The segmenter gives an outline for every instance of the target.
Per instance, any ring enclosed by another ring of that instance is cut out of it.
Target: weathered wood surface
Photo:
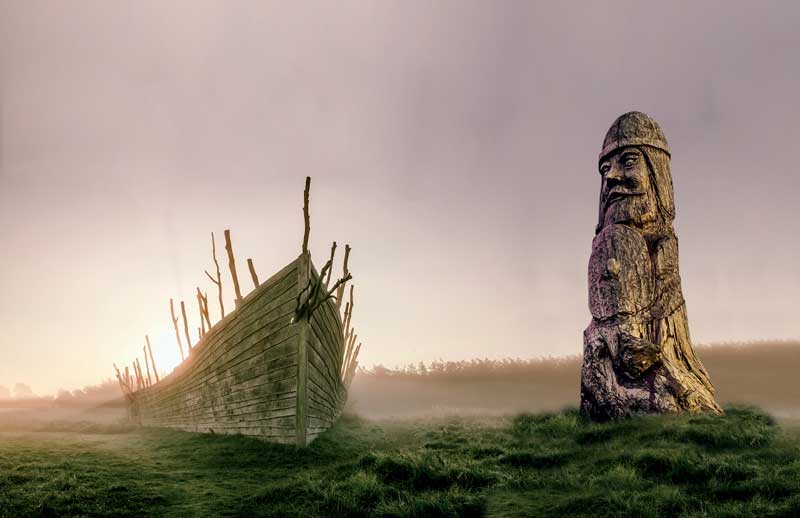
[[[340,365],[343,348],[342,324],[332,300],[326,301],[314,312],[310,321],[293,322],[298,293],[310,277],[319,278],[307,254],[303,254],[244,298],[238,309],[212,327],[178,368],[159,382],[132,395],[132,414],[142,425],[168,427],[197,432],[231,433],[257,436],[278,442],[305,445],[330,426],[341,412],[347,395],[336,367]]]
[[[601,187],[598,223],[588,270],[589,284],[589,304],[593,319],[584,333],[584,352],[581,379],[581,410],[584,415],[600,420],[640,413],[679,412],[683,411],[721,413],[708,374],[694,353],[689,334],[686,306],[682,293],[678,265],[678,242],[672,226],[675,211],[669,163],[670,155],[666,140],[656,122],[644,114],[632,112],[618,118],[607,134],[600,159]]]

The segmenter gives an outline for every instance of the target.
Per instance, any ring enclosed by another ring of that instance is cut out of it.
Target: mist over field
[[[508,360],[502,361],[480,360],[439,363],[427,366],[424,373],[415,367],[398,370],[372,369],[356,377],[351,388],[349,404],[351,409],[358,414],[373,418],[452,414],[506,414],[511,413],[553,411],[579,404],[580,378],[580,357],[534,360]],[[800,384],[797,380],[797,367],[800,363],[800,342],[758,342],[743,344],[724,344],[695,347],[695,351],[709,372],[720,404],[741,403],[758,406],[777,417],[800,418]]]
[[[566,407],[577,407],[579,403],[580,357],[543,359],[469,360],[457,362],[436,362],[390,369],[380,366],[358,372],[350,389],[346,412],[370,419],[411,419],[447,415],[474,416],[495,416],[527,412],[535,413],[561,410]],[[758,406],[775,417],[792,421],[800,420],[800,387],[795,372],[800,362],[800,342],[786,341],[696,346],[695,350],[709,372],[720,404],[744,404]],[[88,429],[96,429],[95,425],[123,425],[126,414],[125,403],[115,381],[107,380],[101,384],[72,392],[60,391],[57,397],[0,399],[0,430],[19,429],[31,430],[82,429],[75,422]]]

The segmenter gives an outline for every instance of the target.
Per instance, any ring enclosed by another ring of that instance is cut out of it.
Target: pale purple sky
[[[586,275],[599,189],[596,160],[605,131],[617,115],[636,108],[659,120],[672,147],[682,279],[695,343],[800,337],[800,261],[797,152],[800,129],[800,4],[789,2],[418,2],[74,2],[0,1],[0,386],[27,381],[38,394],[78,387],[112,375],[111,362],[130,363],[149,334],[163,366],[178,358],[167,305],[170,297],[192,300],[195,286],[214,292],[202,272],[211,266],[208,232],[231,228],[240,268],[252,256],[262,279],[298,256],[301,238],[303,177],[313,177],[311,247],[318,265],[324,262],[332,240],[351,243],[357,302],[354,322],[363,341],[362,363],[394,366],[422,360],[572,355],[581,353],[581,333],[588,323]]]

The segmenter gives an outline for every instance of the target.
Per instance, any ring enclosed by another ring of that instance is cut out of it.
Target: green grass
[[[800,516],[800,434],[796,428],[785,432],[767,416],[754,409],[728,408],[725,417],[683,416],[644,417],[602,424],[584,422],[575,411],[507,418],[374,422],[347,416],[304,451],[242,437],[192,434],[165,430],[132,430],[122,427],[60,425],[50,432],[0,434],[0,516],[204,516],[283,517],[379,516],[394,517],[468,516]]]

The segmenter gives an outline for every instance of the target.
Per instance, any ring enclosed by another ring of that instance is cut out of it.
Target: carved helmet
[[[628,146],[649,146],[661,150],[670,155],[669,146],[662,130],[656,121],[645,113],[632,111],[618,117],[610,127],[604,139],[599,159],[601,161],[607,156],[620,148]]]

